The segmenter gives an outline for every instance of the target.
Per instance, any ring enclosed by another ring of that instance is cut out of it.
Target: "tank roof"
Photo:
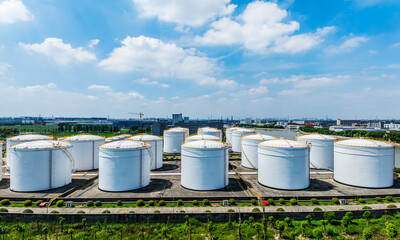
[[[227,144],[220,141],[208,140],[201,140],[197,141],[187,142],[182,145],[184,147],[192,148],[207,149],[214,149],[227,148],[228,146]]]
[[[67,137],[62,140],[67,141],[91,141],[100,140],[104,140],[104,137],[99,136],[95,135],[89,135],[83,134],[85,135],[78,135]]]
[[[250,132],[255,132],[255,130],[253,129],[242,128],[238,128],[231,131],[234,132],[247,132],[252,133]]]
[[[151,141],[162,140],[162,138],[158,136],[154,135],[144,134],[138,134],[140,135],[136,135],[129,138],[129,140],[147,141]]]
[[[354,138],[354,139],[343,140],[335,142],[335,145],[351,146],[360,147],[392,147],[394,146],[390,143],[382,141],[369,139],[358,138]]]
[[[217,136],[210,135],[204,134],[198,134],[196,135],[192,135],[188,137],[187,138],[187,139],[192,140],[219,140],[221,139]]]
[[[297,139],[305,140],[309,139],[314,140],[337,140],[337,137],[332,136],[328,135],[326,135],[315,133],[311,133],[313,134],[306,134],[298,136],[297,135]]]
[[[37,140],[51,140],[54,138],[49,136],[37,134],[24,134],[26,135],[21,135],[8,138],[8,140],[22,141]]]
[[[56,141],[50,140],[41,140],[37,141],[33,141],[21,143],[11,146],[11,148],[16,149],[44,149],[63,148],[67,148],[72,146],[72,144],[67,142]]]
[[[258,133],[253,133],[255,134],[250,134],[242,136],[243,139],[254,140],[260,140],[258,141],[267,140],[273,140],[277,139],[276,137],[268,135],[266,135]]]
[[[128,140],[122,140],[120,141],[116,141],[100,145],[100,148],[109,149],[134,149],[143,148],[149,146],[145,143],[140,141]]]
[[[167,130],[164,131],[166,132],[188,132],[189,130],[188,128],[174,127],[176,128],[171,128]]]
[[[303,143],[302,142],[285,139],[277,139],[275,140],[266,141],[259,143],[259,145],[264,147],[283,148],[306,148],[309,146]]]
[[[220,132],[222,131],[216,128],[208,127],[204,127],[197,129],[200,130],[203,132]]]

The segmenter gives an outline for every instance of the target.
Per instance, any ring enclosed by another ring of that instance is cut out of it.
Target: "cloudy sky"
[[[299,118],[303,117],[332,118],[400,118],[400,1],[396,0],[300,0],[263,1],[213,0],[126,0],[104,1],[82,0],[0,0],[0,116],[105,116],[127,118],[129,112],[144,112],[146,117],[164,117],[180,112],[193,118],[247,117],[282,117]]]

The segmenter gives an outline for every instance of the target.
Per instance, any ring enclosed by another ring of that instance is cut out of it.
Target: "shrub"
[[[178,201],[177,199],[177,204],[178,206],[182,206],[184,204],[182,200],[180,198]]]
[[[228,205],[231,206],[237,205],[236,204],[236,203],[235,199],[231,198],[232,199],[229,199]]]
[[[318,200],[315,198],[311,198],[310,202],[314,205],[318,204]]]
[[[49,213],[53,214],[58,214],[59,212],[55,210],[54,210]]]
[[[193,200],[192,203],[194,206],[198,206],[199,205],[198,200]]]
[[[361,199],[358,199],[358,202],[362,204],[365,204],[366,202],[367,201],[363,198],[359,198]]]
[[[35,204],[37,206],[39,206],[42,202],[43,204],[43,200],[37,200]]]
[[[87,201],[86,206],[89,207],[93,207],[94,206],[94,202],[90,200],[91,201]]]
[[[258,205],[257,202],[257,200],[255,199],[251,199],[251,204],[254,206]]]
[[[119,199],[116,203],[117,206],[122,206],[122,201],[120,200]]]
[[[9,211],[5,208],[0,208],[0,212],[3,212],[4,213]]]
[[[323,210],[321,208],[317,207],[312,210],[315,212],[322,212]]]
[[[150,200],[148,203],[149,206],[155,206],[155,204],[153,200]]]
[[[269,204],[271,205],[275,205],[275,202],[273,198],[269,198],[268,201]]]
[[[254,208],[253,207],[252,212],[260,212],[260,209],[258,208]]]
[[[206,213],[211,213],[211,210],[205,210]]]
[[[282,198],[281,198],[278,200],[280,204],[285,205],[285,200]]]
[[[391,202],[393,201],[393,198],[391,196],[387,196],[385,197],[386,201]]]
[[[64,200],[59,200],[56,202],[56,206],[58,207],[62,207],[65,206]]]
[[[105,214],[109,214],[112,213],[108,210],[105,210],[101,213]]]
[[[165,200],[161,200],[158,202],[158,206],[166,206],[166,204]]]
[[[155,210],[154,213],[160,213],[160,211],[159,210]]]
[[[284,212],[286,211],[282,208],[279,208],[275,211],[280,212]]]
[[[97,207],[98,207],[102,206],[102,202],[98,200],[99,201],[97,201],[93,204]]]
[[[25,207],[31,206],[32,205],[32,201],[30,200],[25,200],[23,204],[24,204]]]
[[[30,209],[25,209],[25,211],[24,209],[22,213],[32,213],[34,212]]]
[[[136,204],[139,208],[140,207],[145,205],[143,200],[139,199],[141,200],[137,200]]]
[[[373,209],[369,206],[365,206],[361,209],[366,210]]]
[[[397,206],[393,204],[391,204],[386,207],[390,209],[397,208]]]
[[[377,197],[374,199],[378,202],[382,202],[382,198],[381,197]]]
[[[203,205],[205,206],[209,206],[210,205],[210,201],[207,199],[203,199]]]
[[[293,198],[291,199],[290,200],[290,204],[293,205],[297,205],[297,200]]]
[[[184,210],[180,210],[179,213],[185,213],[185,211]]]
[[[332,222],[335,218],[335,212],[330,211],[326,211],[325,213],[324,211],[324,219],[327,220],[329,221],[327,222]]]
[[[135,211],[129,211],[129,213],[135,213]]]
[[[336,205],[340,204],[339,199],[337,198],[332,198],[332,203]]]
[[[7,206],[11,204],[9,199],[2,199],[4,200],[0,200],[2,201],[0,202],[2,206]]]
[[[81,210],[76,212],[78,213],[76,214],[85,214],[85,212]]]
[[[236,211],[232,209],[228,209],[227,212],[232,213]]]

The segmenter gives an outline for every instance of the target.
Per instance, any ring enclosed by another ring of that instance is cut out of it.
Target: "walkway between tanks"
[[[107,208],[84,208],[80,207],[70,208],[29,208],[35,213],[45,214],[55,210],[62,214],[75,214],[79,211],[83,211],[87,214],[101,214],[104,210],[108,210],[114,214],[119,214],[130,213],[132,210],[136,213],[154,213],[154,211],[159,211],[162,213],[178,213],[183,210],[186,213],[203,213],[207,210],[216,213],[226,213],[228,209],[233,209],[237,213],[251,212],[255,208],[259,208],[262,213],[263,209],[259,206],[217,206],[211,206],[209,207],[147,207],[127,208],[123,207]],[[374,209],[387,209],[387,205],[394,205],[398,208],[400,207],[400,203],[384,203],[380,204],[370,204],[348,205],[326,205],[318,206],[320,205],[306,206],[265,206],[265,212],[275,212],[279,208],[283,208],[287,212],[312,212],[314,208],[318,207],[325,211],[336,211],[340,210],[349,211],[362,210],[363,206],[368,206]],[[25,207],[4,207],[11,213],[22,213],[23,210],[28,209]]]

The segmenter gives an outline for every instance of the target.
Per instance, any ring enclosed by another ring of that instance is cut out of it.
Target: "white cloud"
[[[229,4],[231,0],[183,0],[132,0],[138,10],[140,17],[145,18],[157,17],[159,20],[169,22],[176,23],[180,25],[195,26],[193,27],[202,25],[206,22],[219,16],[223,16],[231,14],[237,6],[233,4]]]
[[[272,101],[275,99],[270,97],[264,97],[266,98],[256,99],[255,99],[250,102],[254,103],[267,102]]]
[[[3,23],[13,23],[19,21],[26,21],[34,19],[34,17],[23,3],[21,0],[6,0],[1,2],[0,3],[0,24]]]
[[[36,91],[40,91],[53,88],[55,88],[58,86],[54,83],[48,83],[50,84],[42,85],[38,85],[23,87],[25,88],[20,88],[21,90],[31,92]]]
[[[279,95],[300,95],[305,94],[310,92],[309,90],[299,89],[289,89],[287,90],[283,90],[279,92]]]
[[[399,47],[400,46],[400,42],[399,42],[392,44],[391,47]]]
[[[218,80],[212,77],[206,77],[198,82],[198,84],[203,85],[214,85],[225,88],[234,88],[238,86],[238,84],[236,81],[227,79],[222,80]]]
[[[332,46],[326,49],[326,52],[331,54],[343,52],[349,52],[354,50],[360,46],[362,44],[368,41],[369,40],[367,37],[363,36],[358,36],[360,37],[352,37],[344,41],[341,45],[336,47],[334,46]]]
[[[6,77],[6,72],[8,72],[12,67],[11,65],[5,62],[0,62],[0,79],[1,79]]]
[[[170,86],[167,84],[163,84],[159,82],[154,80],[152,81],[147,78],[143,78],[135,80],[135,82],[145,85],[155,85],[159,86],[163,88],[167,88]]]
[[[368,52],[371,54],[377,54],[379,52],[376,50],[369,50]]]
[[[314,77],[307,79],[301,80],[294,83],[294,87],[297,88],[308,88],[325,86],[337,84],[341,83],[344,79],[348,78],[348,76],[338,76],[334,77]]]
[[[56,63],[64,65],[73,62],[84,62],[94,60],[96,60],[96,56],[92,53],[85,50],[82,47],[74,48],[69,44],[65,44],[62,39],[56,38],[46,38],[42,43],[38,44],[33,44],[19,43],[20,46],[27,50],[46,55],[53,58]]]
[[[387,66],[387,68],[398,69],[400,69],[400,64],[391,64]]]
[[[104,85],[99,85],[93,84],[95,85],[91,85],[87,88],[91,90],[102,91],[112,91],[111,87]]]
[[[88,47],[91,48],[95,47],[97,45],[99,45],[97,44],[101,41],[98,39],[94,39],[90,41],[89,42]]]
[[[114,49],[108,58],[101,61],[98,66],[110,71],[125,72],[129,72],[133,71],[140,72],[153,77],[166,77],[191,80],[201,85],[213,85],[222,86],[235,83],[231,80],[217,80],[211,76],[218,68],[216,64],[216,60],[203,56],[194,49],[184,49],[177,46],[173,43],[165,43],[161,40],[142,36],[136,37],[127,37],[121,41],[122,46]]]
[[[255,88],[251,88],[248,90],[244,90],[240,92],[240,95],[246,95],[250,96],[266,94],[270,92],[269,91],[267,87],[263,86],[259,86]]]
[[[326,27],[318,30],[314,33],[308,33],[296,35],[291,35],[301,27],[297,21],[282,22],[288,15],[286,10],[280,8],[276,3],[272,2],[254,1],[256,2],[249,3],[242,14],[234,20],[227,17],[217,20],[211,24],[212,29],[208,30],[202,37],[197,36],[195,40],[196,44],[211,45],[243,45],[244,49],[259,53],[267,53],[271,52],[282,53],[296,53],[308,50],[314,47],[323,41],[323,37],[334,30],[334,27]]]

